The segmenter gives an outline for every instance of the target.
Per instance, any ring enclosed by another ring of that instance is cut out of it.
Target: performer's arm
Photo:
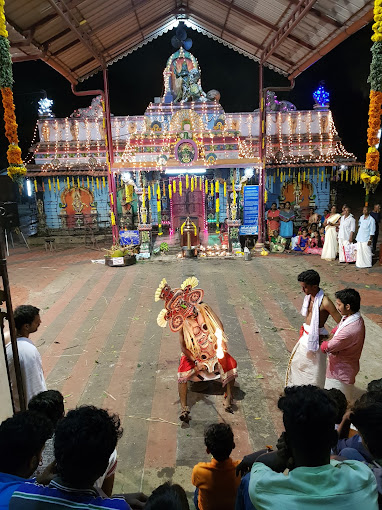
[[[323,342],[321,345],[321,349],[323,352],[335,354],[339,352],[352,346],[357,343],[357,338],[354,338],[354,335],[349,334],[352,330],[352,327],[349,331],[348,327],[345,327],[331,339]]]
[[[332,317],[338,324],[341,320],[341,315],[336,308],[333,302],[326,296],[324,296],[322,303],[322,308],[326,310]]]

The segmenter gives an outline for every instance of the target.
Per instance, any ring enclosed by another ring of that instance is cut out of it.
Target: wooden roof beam
[[[229,13],[231,10],[246,17],[252,21],[266,27],[272,31],[276,31],[277,27],[270,22],[240,7],[235,5],[228,0],[214,0],[222,5],[226,6],[229,10],[227,17],[228,18]],[[289,34],[288,38],[293,41],[301,45],[310,50],[314,50],[316,48],[304,40],[301,39],[291,34]]]
[[[65,21],[68,26],[77,36],[93,57],[100,63],[101,67],[105,67],[105,61],[103,57],[93,44],[88,34],[83,31],[63,0],[48,0],[50,4],[56,11],[59,16]]]
[[[310,13],[321,20],[338,28],[343,27],[342,23],[331,17],[327,15],[315,7],[311,7]],[[295,5],[299,3],[299,0],[289,0],[291,4],[295,4]]]
[[[299,1],[295,8],[277,32],[271,39],[263,51],[261,57],[261,63],[267,62],[269,58],[274,52],[290,34],[298,24],[310,10],[316,2],[318,0],[299,0]]]

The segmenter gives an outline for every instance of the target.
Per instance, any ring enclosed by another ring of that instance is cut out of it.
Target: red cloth
[[[224,354],[224,358],[218,360],[215,368],[216,372],[219,372],[224,387],[230,380],[237,378],[237,363],[235,359],[229,354],[226,351]],[[179,366],[178,371],[178,382],[187,382],[195,373],[195,363],[188,358],[183,354],[181,357]]]
[[[323,353],[326,353],[328,346],[328,341],[323,341],[321,344],[320,348]]]

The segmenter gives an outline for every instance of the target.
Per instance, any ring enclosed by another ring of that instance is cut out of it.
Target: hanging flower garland
[[[21,157],[21,150],[18,144],[17,126],[13,99],[12,84],[13,86],[12,63],[9,44],[4,11],[4,0],[0,0],[0,87],[4,112],[5,134],[8,140],[9,144],[7,152],[7,157],[9,165],[8,169],[8,174],[10,178],[21,186],[26,173],[26,169]]]
[[[368,150],[366,157],[365,170],[361,174],[361,178],[364,184],[366,191],[365,203],[368,204],[370,189],[373,193],[380,182],[379,165],[379,159],[380,155],[377,147],[379,146],[381,133],[382,95],[382,0],[374,0],[374,19],[372,40],[374,44],[371,49],[372,55],[372,59],[368,81],[371,86],[367,134]]]

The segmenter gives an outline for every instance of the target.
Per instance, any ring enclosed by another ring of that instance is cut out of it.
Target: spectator
[[[363,462],[368,465],[375,475],[379,496],[379,508],[382,508],[382,445],[381,441],[382,431],[382,392],[367,392],[358,399],[355,403],[349,417],[349,421],[356,426],[360,435],[355,436],[348,440],[339,441],[337,447],[339,454],[342,458],[355,459]]]
[[[29,403],[28,408],[41,413],[51,420],[55,429],[58,422],[65,416],[64,405],[64,399],[61,393],[55,390],[48,390],[33,397]],[[108,467],[104,474],[95,482],[95,488],[102,490],[101,495],[105,494],[106,496],[111,497],[113,489],[115,475],[117,464],[117,451],[115,449],[110,457]],[[43,451],[42,460],[39,465],[34,474],[36,476],[43,473],[46,468],[55,460],[54,453],[54,436],[47,440]]]
[[[31,305],[21,305],[14,310],[14,317],[17,334],[17,345],[24,391],[25,400],[27,405],[33,396],[47,389],[43,373],[41,357],[37,349],[28,336],[37,331],[41,323],[39,309]],[[6,347],[6,352],[15,411],[20,411],[19,395],[18,395],[13,357],[12,345],[9,342]]]
[[[330,388],[332,389],[325,390],[334,403],[337,411],[335,421],[335,428],[337,429],[339,425],[340,425],[347,410],[348,404],[345,394],[340,390],[336,388]]]
[[[357,244],[356,251],[357,249],[356,258],[356,267],[365,268],[372,267],[372,245],[376,227],[376,223],[374,219],[369,212],[369,208],[365,206],[363,209],[363,214],[359,220],[359,227],[358,232],[356,238]]]
[[[320,220],[318,213],[316,213],[314,208],[310,206],[308,216],[307,215],[308,224],[311,225],[313,223],[318,224]]]
[[[377,510],[377,485],[371,471],[359,462],[351,460],[342,461],[330,460],[330,451],[337,441],[337,434],[334,428],[336,417],[336,410],[332,400],[325,391],[311,385],[285,388],[284,395],[279,399],[278,406],[283,413],[285,432],[277,451],[259,455],[252,467],[249,483],[249,496],[256,510],[264,510],[281,508],[285,510],[315,509],[320,508],[342,510],[358,510],[361,506],[370,510]],[[247,456],[237,468],[241,471],[252,463]],[[290,472],[286,475],[282,474],[288,466]]]
[[[351,262],[355,262],[355,258],[353,252],[353,241],[356,228],[356,224],[355,220],[353,216],[350,212],[351,210],[349,206],[345,206],[343,213],[341,217],[338,235],[339,247],[339,263]]]
[[[374,391],[378,391],[382,392],[382,379],[376,379],[378,380],[374,380],[368,383],[367,390],[369,392]]]
[[[118,497],[102,498],[94,487],[94,483],[105,471],[108,465],[109,459],[122,433],[118,416],[109,414],[106,410],[96,408],[92,406],[83,406],[73,410],[69,411],[65,417],[58,422],[55,433],[54,446],[57,474],[47,487],[30,482],[26,482],[20,486],[11,499],[9,509],[14,510],[29,510],[38,508],[40,510],[68,507],[72,509],[81,508],[126,510],[130,508],[129,502],[133,508],[143,508],[145,499],[143,494],[122,495]]]
[[[206,428],[204,437],[207,453],[214,456],[210,463],[202,462],[198,464],[193,468],[192,477],[192,484],[196,487],[194,501],[197,510],[233,510],[235,506],[235,502],[237,489],[240,483],[240,479],[236,477],[235,470],[240,461],[233,461],[230,456],[233,449],[235,448],[234,437],[231,427],[228,424],[221,423],[211,425]]]
[[[328,366],[327,364],[325,387],[326,389],[335,388],[340,389],[345,395],[348,401],[352,400],[355,378],[359,371],[359,362],[363,347],[365,338],[365,326],[364,321],[360,313],[360,294],[355,289],[344,289],[335,293],[337,310],[341,313],[342,319],[333,331],[328,340],[323,341],[320,346],[322,352],[328,354]]]
[[[280,212],[275,202],[273,202],[271,206],[271,209],[267,211],[267,220],[268,234],[269,242],[275,230],[279,233],[280,223]]]
[[[380,204],[375,204],[373,209],[374,210],[370,212],[370,217],[371,215],[374,219],[376,224],[375,227],[375,233],[373,237],[373,239],[372,250],[375,255],[376,251],[376,250],[379,233],[379,226],[381,219],[381,208]]]
[[[43,415],[51,421],[54,431],[58,422],[63,418],[65,413],[64,408],[64,399],[61,393],[55,390],[47,390],[36,395],[31,399],[28,405],[28,409],[39,413]],[[54,435],[45,442],[45,447],[42,453],[42,460],[34,473],[34,477],[40,474],[55,460],[54,453]]]
[[[30,478],[38,465],[40,461],[43,448],[47,439],[52,436],[53,428],[51,422],[36,412],[25,411],[16,414],[12,417],[4,421],[0,425],[0,510],[8,510],[10,498],[15,490],[24,483],[26,479]]]
[[[179,485],[166,482],[153,491],[150,497],[149,497],[145,506],[145,510],[189,510],[189,506],[186,493],[183,488]]]
[[[325,209],[322,216],[321,217],[321,224],[323,225],[325,221],[329,216],[330,214],[328,209]]]

